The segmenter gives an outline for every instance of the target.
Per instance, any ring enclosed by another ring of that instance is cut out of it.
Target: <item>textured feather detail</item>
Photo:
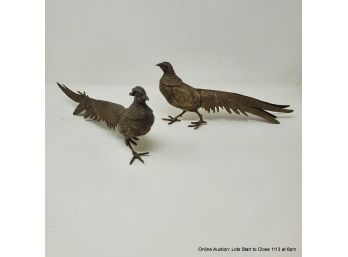
[[[118,123],[122,116],[125,112],[126,108],[121,105],[114,103],[106,101],[99,100],[91,98],[85,93],[78,92],[77,94],[64,85],[57,83],[58,85],[67,96],[73,100],[80,103],[79,104],[74,111],[73,114],[76,115],[84,111],[85,111],[84,118],[89,118],[98,121],[104,121],[107,125],[107,127],[115,129]]]
[[[126,109],[121,105],[106,101],[92,99],[88,98],[87,100],[86,98],[86,103],[84,106],[86,111],[84,116],[85,118],[89,118],[98,121],[104,121],[107,125],[108,128],[113,128],[114,130],[119,121],[125,112]]]
[[[266,111],[289,113],[294,110],[286,109],[290,105],[278,105],[259,100],[254,98],[234,93],[220,91],[200,89],[197,89],[201,96],[201,107],[205,109],[207,112],[213,111],[215,114],[215,109],[218,113],[220,108],[224,109],[231,114],[231,110],[238,114],[242,113],[247,116],[249,112],[250,113],[263,118],[272,123],[280,123],[275,119],[278,117]]]
[[[264,118],[265,119],[271,123],[278,124],[279,124],[279,121],[275,119],[278,118],[274,115],[273,115],[262,109],[256,108],[250,108],[248,111],[248,112],[260,117]]]

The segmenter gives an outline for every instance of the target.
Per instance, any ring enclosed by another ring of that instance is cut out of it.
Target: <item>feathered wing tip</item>
[[[84,111],[84,118],[88,118],[92,119],[96,121],[105,121],[108,128],[113,128],[114,130],[119,121],[124,113],[126,108],[118,104],[91,98],[84,92],[77,91],[77,94],[64,85],[57,82],[57,84],[62,91],[70,98],[75,101],[79,103],[72,114],[76,115]]]
[[[71,90],[66,86],[64,84],[60,84],[58,81],[57,84],[62,91],[71,99],[76,102],[80,103],[81,101],[86,95],[85,93],[82,93],[78,91],[79,94],[76,93]]]

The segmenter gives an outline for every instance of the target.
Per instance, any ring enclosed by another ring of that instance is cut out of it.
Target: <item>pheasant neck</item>
[[[148,107],[145,101],[138,101],[135,97],[134,100],[132,104],[132,106],[143,108],[146,108],[144,109],[148,108]]]

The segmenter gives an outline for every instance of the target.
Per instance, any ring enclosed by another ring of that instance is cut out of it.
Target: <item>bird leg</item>
[[[190,123],[192,124],[187,127],[194,127],[194,129],[198,129],[201,125],[203,125],[207,124],[207,122],[203,120],[202,116],[196,109],[195,114],[196,112],[199,117],[199,121],[193,122]]]
[[[185,111],[184,111],[178,115],[174,117],[170,116],[171,115],[167,116],[170,118],[162,118],[162,120],[169,121],[168,125],[169,125],[175,122],[180,121],[182,120],[178,119],[179,117],[183,117],[181,116],[187,112]]]
[[[131,142],[135,143],[135,142],[131,140],[133,139],[126,139],[126,145],[131,149],[133,156],[130,162],[130,166],[134,161],[136,159],[137,159],[143,163],[144,163],[144,162],[141,157],[142,156],[146,156],[150,153],[149,152],[139,153],[136,152],[133,148],[131,144]],[[133,138],[137,140],[139,139]]]
[[[134,138],[128,139],[130,143],[134,144],[134,145],[137,145],[137,142],[134,141],[134,140],[140,140],[137,138],[135,136]],[[134,140],[133,139],[134,139]]]

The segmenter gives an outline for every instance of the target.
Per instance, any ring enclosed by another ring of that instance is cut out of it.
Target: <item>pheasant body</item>
[[[145,91],[142,87],[136,87],[132,89],[131,96],[134,96],[134,102],[127,108],[119,104],[101,100],[94,99],[85,94],[80,92],[76,93],[72,91],[64,85],[57,83],[61,90],[71,99],[79,103],[73,113],[75,115],[85,111],[84,118],[89,118],[98,121],[104,121],[109,129],[114,129],[117,127],[119,132],[124,136],[127,146],[129,146],[132,151],[133,157],[130,163],[131,165],[135,159],[139,159],[142,163],[143,161],[140,156],[149,154],[147,153],[138,153],[134,151],[132,144],[137,145],[137,143],[133,140],[138,140],[137,136],[143,136],[149,132],[154,122],[154,117],[152,109],[146,105],[148,98]]]
[[[154,122],[154,116],[152,110],[147,106],[143,106],[134,102],[124,113],[119,121],[117,126],[120,133],[127,138],[132,138],[145,135],[149,132]]]
[[[260,117],[271,123],[278,124],[279,122],[276,116],[267,111],[289,113],[294,110],[286,109],[290,105],[279,105],[266,102],[250,97],[235,93],[214,90],[195,88],[183,82],[182,79],[177,76],[171,64],[167,62],[164,62],[156,65],[163,70],[163,75],[160,80],[159,86],[162,94],[171,105],[183,110],[182,113],[175,117],[169,116],[169,119],[165,119],[171,124],[177,121],[181,121],[178,118],[182,116],[185,112],[195,112],[199,116],[200,120],[192,123],[189,127],[193,127],[196,129],[201,125],[206,124],[198,110],[198,109],[202,108],[209,112],[212,111],[215,113],[215,111],[219,112],[219,109],[224,109],[230,113],[234,112],[238,114],[243,114],[247,116],[250,113]]]

